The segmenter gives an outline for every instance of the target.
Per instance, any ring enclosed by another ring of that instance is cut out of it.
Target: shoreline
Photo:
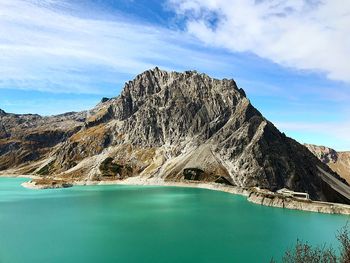
[[[236,195],[240,195],[246,197],[249,202],[260,205],[279,208],[283,208],[287,209],[330,214],[335,214],[350,215],[350,205],[343,204],[308,200],[299,199],[285,196],[263,189],[255,188],[244,188],[232,186],[228,186],[216,183],[186,182],[176,182],[148,179],[135,180],[137,178],[132,178],[133,180],[116,181],[112,182],[107,181],[95,182],[86,184],[79,182],[75,185],[106,185],[111,184],[118,185],[135,185],[166,186],[186,187],[193,188],[199,188],[204,189],[224,192]]]
[[[21,185],[26,188],[38,190],[41,189],[50,189],[65,188],[74,186],[97,185],[133,185],[166,186],[197,188],[219,191],[246,197],[249,202],[260,205],[279,208],[331,214],[335,214],[350,215],[350,205],[301,199],[281,195],[264,189],[254,188],[244,188],[224,185],[216,183],[200,182],[173,182],[155,178],[147,179],[136,177],[132,177],[124,180],[86,181],[74,181],[76,182],[65,181],[60,178],[53,178],[45,184],[39,184],[32,180],[22,183]],[[1,175],[1,177],[17,177],[28,178],[36,180],[43,180],[41,177],[29,175]]]

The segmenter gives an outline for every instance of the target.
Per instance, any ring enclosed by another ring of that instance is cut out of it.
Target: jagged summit
[[[178,84],[184,84],[191,85],[191,88],[196,89],[189,91],[196,92],[200,95],[201,92],[207,92],[208,89],[215,89],[219,90],[223,88],[230,89],[238,91],[237,85],[233,79],[223,79],[221,80],[212,78],[207,75],[203,73],[199,73],[196,71],[186,71],[182,73],[174,71],[169,72],[169,71],[162,70],[157,67],[151,70],[147,70],[142,73],[138,75],[132,80],[126,83],[122,92],[122,95],[128,92],[132,89],[133,95],[137,96],[138,95],[144,96],[145,95],[150,95],[158,92],[171,86],[173,90],[179,89],[183,90],[187,86],[175,86]]]
[[[321,170],[330,174],[338,181],[339,176],[334,173],[303,146],[283,134],[256,109],[251,105],[243,90],[238,88],[234,80],[225,79],[219,80],[194,71],[176,72],[169,72],[154,68],[138,75],[132,80],[126,83],[120,95],[100,103],[92,110],[76,114],[47,117],[43,126],[43,120],[27,120],[17,116],[21,122],[21,127],[14,125],[13,119],[5,121],[6,139],[0,140],[0,169],[15,169],[11,172],[45,175],[53,175],[71,180],[94,180],[123,179],[134,176],[169,181],[193,180],[197,181],[216,182],[244,187],[260,187],[275,191],[284,187],[298,191],[308,192],[313,199],[348,202],[332,185],[325,181]]]

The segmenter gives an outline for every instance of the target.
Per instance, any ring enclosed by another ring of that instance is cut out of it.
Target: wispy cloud
[[[206,43],[212,45],[226,48],[235,52],[251,52],[261,57],[269,59],[281,65],[299,69],[323,72],[331,79],[344,81],[350,83],[350,2],[342,0],[235,0],[169,0],[170,5],[177,13],[185,18],[187,22],[187,31]]]
[[[157,65],[167,68],[180,68],[195,67],[199,65],[207,65],[221,67],[220,61],[214,62],[210,55],[189,47],[194,44],[192,38],[183,33],[170,30],[143,22],[115,16],[107,16],[103,19],[83,16],[74,12],[68,2],[57,0],[0,0],[0,88],[13,88],[32,89],[55,92],[98,93],[101,86],[115,83],[119,79],[116,75],[132,75]],[[98,73],[102,75],[95,78]],[[189,56],[192,60],[186,60]]]

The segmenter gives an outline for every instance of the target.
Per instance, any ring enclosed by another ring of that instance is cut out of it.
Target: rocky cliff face
[[[350,152],[338,152],[333,149],[324,146],[320,146],[309,144],[305,144],[306,147],[316,156],[324,163],[328,165],[333,171],[337,173],[349,183],[350,183]]]
[[[54,175],[69,180],[93,180],[122,179],[132,176],[177,181],[189,180],[215,182],[244,187],[256,186],[274,191],[284,187],[299,191],[308,192],[313,199],[333,201],[345,201],[336,190],[322,179],[320,169],[330,173],[338,180],[339,176],[331,171],[325,164],[320,161],[304,146],[282,134],[251,105],[243,90],[238,88],[233,80],[218,80],[194,71],[188,71],[183,73],[162,71],[156,68],[138,75],[134,80],[127,82],[120,96],[110,99],[104,99],[91,111],[48,117],[33,115],[17,115],[2,113],[1,118],[0,157],[1,169],[12,169],[2,173],[32,173],[44,176]]]

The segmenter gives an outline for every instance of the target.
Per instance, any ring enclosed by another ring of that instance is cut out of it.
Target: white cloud
[[[61,92],[88,93],[99,93],[103,82],[114,83],[120,79],[116,75],[133,75],[156,65],[166,68],[179,69],[191,67],[195,68],[200,65],[209,65],[213,60],[210,55],[187,47],[193,43],[191,38],[184,34],[138,21],[110,15],[103,16],[84,16],[75,10],[70,10],[69,1],[59,0],[0,0],[0,88],[14,88]],[[215,62],[212,66],[220,66],[220,62]],[[183,59],[191,56],[191,60]],[[102,76],[95,76],[98,72]]]
[[[303,70],[319,71],[331,79],[350,82],[350,1],[338,0],[204,0],[169,0],[170,6],[174,8],[178,14],[185,17],[187,21],[187,30],[201,40],[210,45],[226,48],[234,52],[251,52],[261,57],[269,59],[281,65]]]

